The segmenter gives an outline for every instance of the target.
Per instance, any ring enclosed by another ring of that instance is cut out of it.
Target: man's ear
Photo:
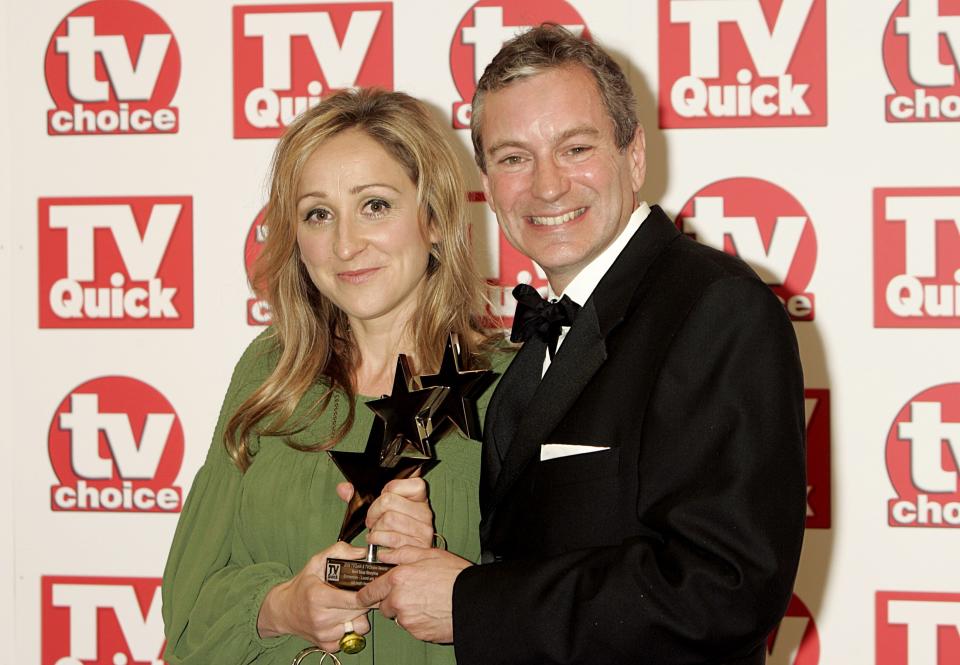
[[[628,145],[626,149],[628,159],[633,191],[636,193],[640,191],[645,180],[646,172],[645,145],[645,134],[642,126],[638,125],[632,140]]]
[[[481,171],[481,178],[482,186],[486,201],[491,210],[495,212],[495,208],[494,208],[489,179],[487,173]]]

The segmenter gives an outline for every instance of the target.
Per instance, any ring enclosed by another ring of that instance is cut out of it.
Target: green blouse
[[[262,335],[249,346],[235,368],[206,460],[196,475],[179,520],[164,573],[162,591],[166,645],[163,659],[170,665],[239,665],[249,663],[287,665],[307,643],[294,635],[262,639],[257,632],[257,616],[267,591],[298,573],[310,557],[336,541],[346,505],[336,496],[335,485],[344,479],[327,454],[294,450],[280,437],[260,436],[250,443],[256,454],[248,472],[241,473],[227,455],[222,441],[225,424],[240,403],[260,385],[278,361],[274,345]],[[455,428],[435,445],[440,462],[427,476],[436,529],[446,539],[449,550],[473,562],[478,560],[480,442],[465,439]],[[386,665],[455,663],[453,646],[420,642],[374,610],[366,649],[354,656],[338,654],[344,665],[361,663]],[[333,428],[347,417],[346,395],[339,395],[339,408],[327,408],[308,428],[291,438],[298,443],[312,443],[328,438]],[[356,397],[356,423],[336,449],[363,451],[375,415],[363,403],[370,398]],[[295,418],[315,403],[324,387],[315,385],[300,402]],[[514,354],[500,351],[492,357],[493,369],[501,375]],[[492,385],[478,403],[482,423],[493,389]],[[365,531],[353,544],[364,546]],[[305,663],[319,662],[319,656],[311,656]]]

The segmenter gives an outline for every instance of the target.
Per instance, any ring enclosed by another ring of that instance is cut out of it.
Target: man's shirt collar
[[[548,287],[548,299],[552,300],[558,298],[562,295],[566,295],[575,302],[582,305],[589,299],[598,284],[632,237],[650,213],[650,208],[646,202],[641,202],[631,215],[625,227],[613,242],[608,246],[575,276],[562,294],[555,294],[552,287]]]

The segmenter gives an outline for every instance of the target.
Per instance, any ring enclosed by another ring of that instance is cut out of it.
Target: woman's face
[[[378,143],[360,130],[352,129],[343,132],[323,142],[306,161],[297,190],[297,239],[302,260],[315,286],[350,318],[352,326],[379,321],[392,326],[402,326],[414,315],[419,291],[425,281],[431,245],[436,240],[420,218],[416,187],[400,164]]]

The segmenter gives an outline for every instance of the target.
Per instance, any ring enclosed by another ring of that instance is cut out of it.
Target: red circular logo
[[[889,501],[889,525],[895,526],[960,527],[960,412],[960,383],[949,383],[930,387],[911,398],[898,412],[887,435],[885,459],[889,478],[897,496]]]
[[[132,0],[96,0],[78,7],[65,17],[53,32],[45,53],[45,74],[47,86],[56,107],[48,113],[48,130],[50,134],[93,134],[175,132],[178,126],[177,109],[169,107],[179,84],[181,61],[177,42],[166,22],[152,10]]]
[[[960,31],[955,26],[960,18],[960,0],[940,0],[933,2],[913,2],[901,0],[892,13],[885,27],[882,48],[884,67],[895,94],[887,96],[886,116],[888,121],[960,121]]]
[[[247,301],[247,320],[249,325],[266,325],[270,323],[270,312],[267,302],[256,297],[262,293],[261,285],[253,285],[255,264],[262,251],[266,236],[265,218],[266,208],[262,208],[256,217],[247,234],[245,245],[244,258],[248,282],[254,290],[255,296]]]
[[[51,464],[60,483],[52,488],[51,501],[53,510],[106,511],[175,511],[180,509],[181,488],[172,486],[181,468],[184,452],[184,435],[178,415],[168,400],[150,385],[130,377],[110,376],[90,380],[71,390],[56,409],[49,429],[48,448]]]
[[[505,2],[501,0],[479,0],[469,8],[456,28],[450,47],[450,61],[451,73],[460,98],[453,107],[453,126],[459,128],[468,128],[470,119],[470,104],[478,81],[485,68],[506,41],[528,28],[548,21],[563,25],[576,34],[589,38],[590,34],[582,17],[573,6],[564,0],[532,0],[528,2]]]
[[[266,228],[264,225],[265,220],[266,208],[262,208],[257,215],[249,230],[246,238],[244,255],[245,265],[248,281],[252,286],[254,265],[262,251],[266,236]]]
[[[943,38],[940,22],[942,18],[960,16],[960,0],[940,0],[936,2],[914,2],[912,15],[909,0],[900,0],[887,22],[883,36],[883,61],[890,82],[898,92],[904,93],[913,91],[919,87],[945,87],[953,94],[960,94],[960,76],[957,71],[960,64],[956,62],[950,48],[950,41]],[[910,40],[931,41],[928,49],[915,48],[914,53],[920,56],[925,50],[927,57],[920,57],[915,63],[910,60]],[[917,80],[910,75],[912,70],[921,80]]]
[[[790,302],[802,298],[809,302],[809,319],[813,318],[813,295],[806,292],[815,268],[817,255],[817,239],[810,215],[793,195],[778,185],[758,178],[741,177],[722,180],[703,187],[685,203],[677,219],[677,226],[700,242],[739,257],[751,265],[783,301]]]

